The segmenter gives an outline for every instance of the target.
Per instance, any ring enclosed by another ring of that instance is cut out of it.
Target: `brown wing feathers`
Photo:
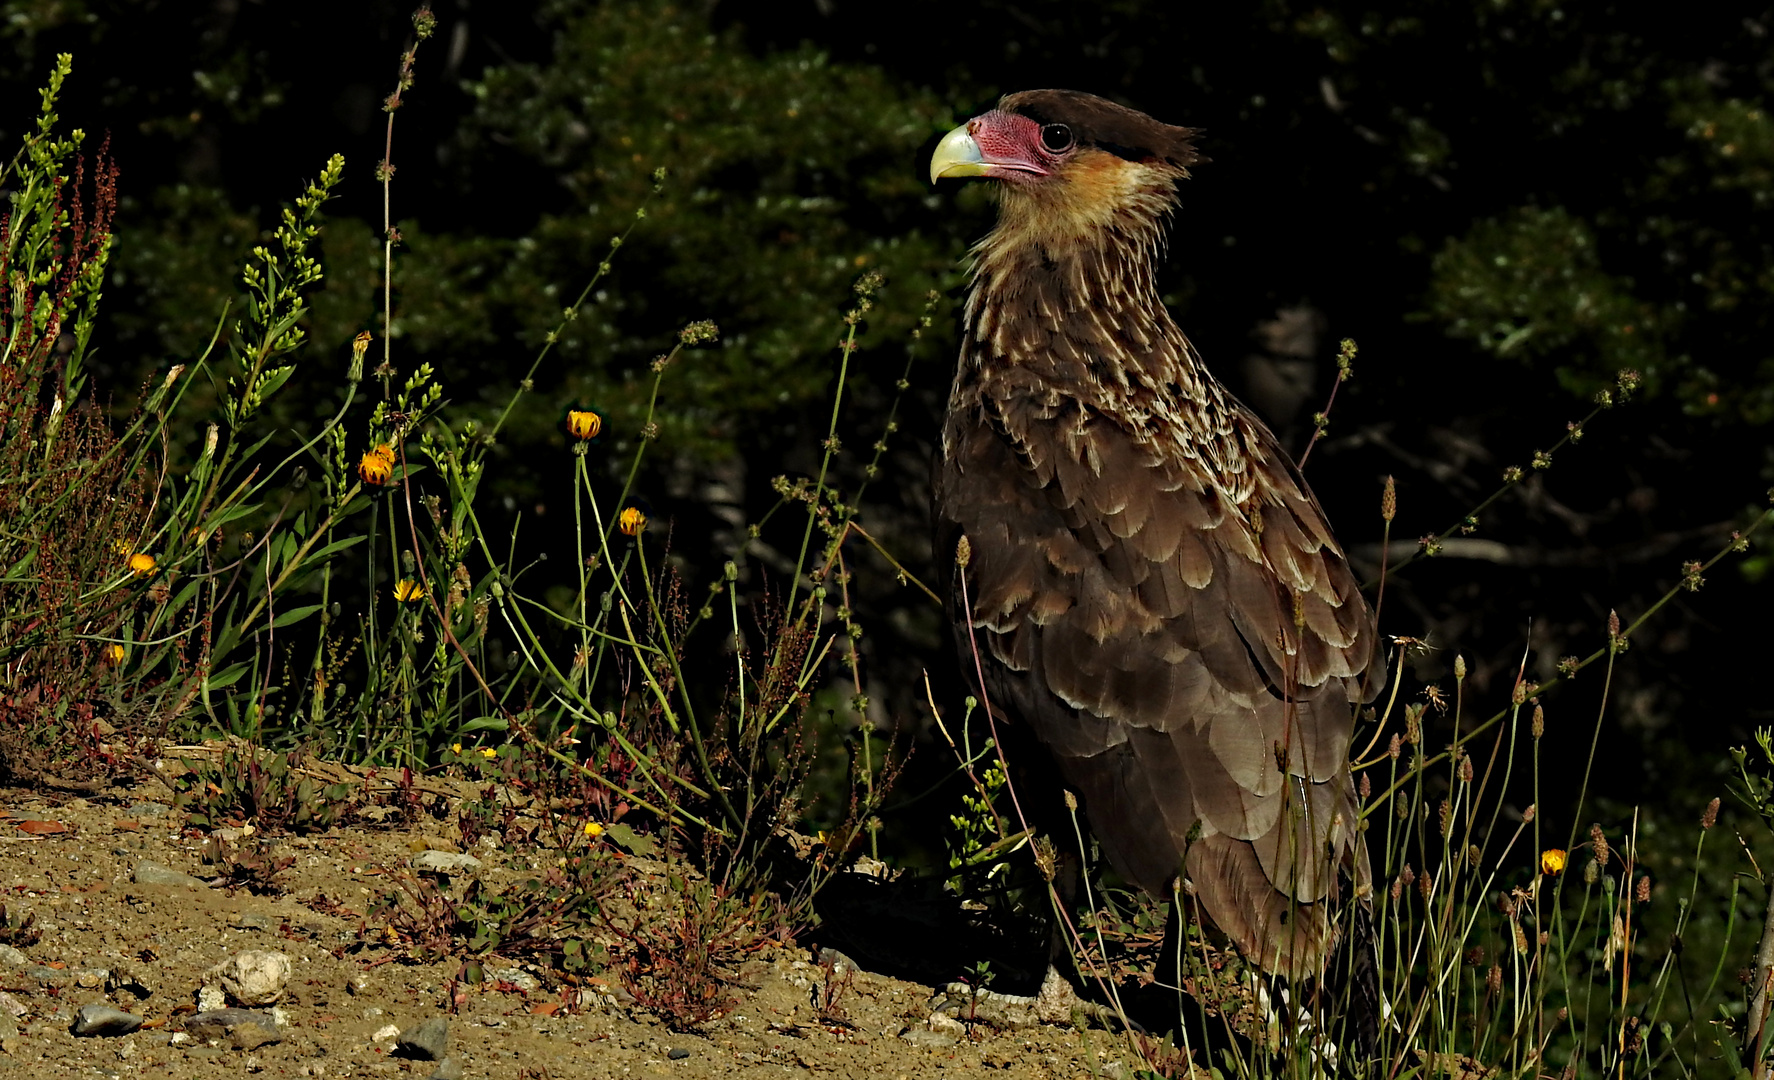
[[[948,556],[957,532],[970,538],[969,612],[952,611],[962,631],[971,622],[994,706],[1034,729],[1080,796],[1104,850],[1121,874],[1158,896],[1180,872],[1210,918],[1264,969],[1299,976],[1319,970],[1334,935],[1331,908],[1345,882],[1364,894],[1369,878],[1347,758],[1354,703],[1372,692],[1373,619],[1316,503],[1268,431],[1217,386],[1156,298],[1149,261],[1183,164],[1174,129],[1096,99],[1077,113],[1078,96],[1019,95],[1029,114],[986,113],[1013,138],[1023,120],[1077,125],[1074,157],[1028,156],[1040,175],[1007,174],[999,229],[980,246],[962,353],[935,475],[935,504]],[[1091,123],[1113,118],[1116,138],[1108,150],[1088,144]],[[1069,206],[1064,199],[1098,199],[1117,191],[1115,206]],[[1064,187],[1079,161],[1090,167],[1090,182]],[[1143,153],[1139,138],[1167,149]],[[1106,223],[1079,233],[1078,221]]]

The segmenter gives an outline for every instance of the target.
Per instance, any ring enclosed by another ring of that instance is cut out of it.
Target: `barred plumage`
[[[1191,132],[1086,94],[1047,90],[1013,94],[943,140],[931,174],[1000,180],[998,226],[976,247],[973,285],[933,483],[940,558],[949,559],[949,604],[965,654],[970,625],[982,654],[987,696],[998,711],[1033,728],[1078,794],[1110,862],[1131,881],[1162,898],[1179,872],[1211,920],[1267,972],[1319,979],[1336,937],[1335,910],[1352,896],[1365,906],[1372,885],[1348,760],[1354,706],[1380,690],[1373,617],[1317,502],[1272,433],[1213,378],[1159,299],[1153,274],[1178,183],[1197,160]],[[965,612],[953,552],[961,535],[971,542]]]

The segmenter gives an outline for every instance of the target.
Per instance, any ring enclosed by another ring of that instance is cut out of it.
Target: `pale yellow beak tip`
[[[932,184],[943,178],[969,177],[986,175],[986,167],[976,141],[964,125],[949,132],[937,145],[930,163],[930,177]]]

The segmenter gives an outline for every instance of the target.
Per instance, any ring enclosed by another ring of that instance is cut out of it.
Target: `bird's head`
[[[1034,90],[1007,95],[996,107],[948,133],[937,146],[929,168],[932,182],[947,178],[985,178],[997,181],[1003,197],[999,231],[1047,245],[1066,239],[1081,239],[1117,225],[1137,233],[1153,227],[1175,201],[1175,182],[1187,176],[1188,166],[1201,160],[1193,145],[1194,129],[1163,124],[1139,112],[1089,94],[1062,90]]]

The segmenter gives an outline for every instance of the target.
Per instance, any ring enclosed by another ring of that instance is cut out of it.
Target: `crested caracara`
[[[959,357],[934,471],[934,509],[951,613],[964,659],[996,713],[1027,725],[1051,752],[1114,869],[1152,895],[1168,899],[1174,878],[1247,958],[1271,974],[1320,982],[1352,899],[1364,928],[1371,878],[1348,757],[1355,707],[1377,693],[1385,671],[1375,661],[1375,620],[1318,503],[1271,431],[1214,378],[1160,300],[1154,277],[1178,183],[1199,159],[1188,130],[1084,93],[1043,89],[1010,95],[939,142],[930,176],[992,179],[1000,201],[997,225],[976,247]]]

